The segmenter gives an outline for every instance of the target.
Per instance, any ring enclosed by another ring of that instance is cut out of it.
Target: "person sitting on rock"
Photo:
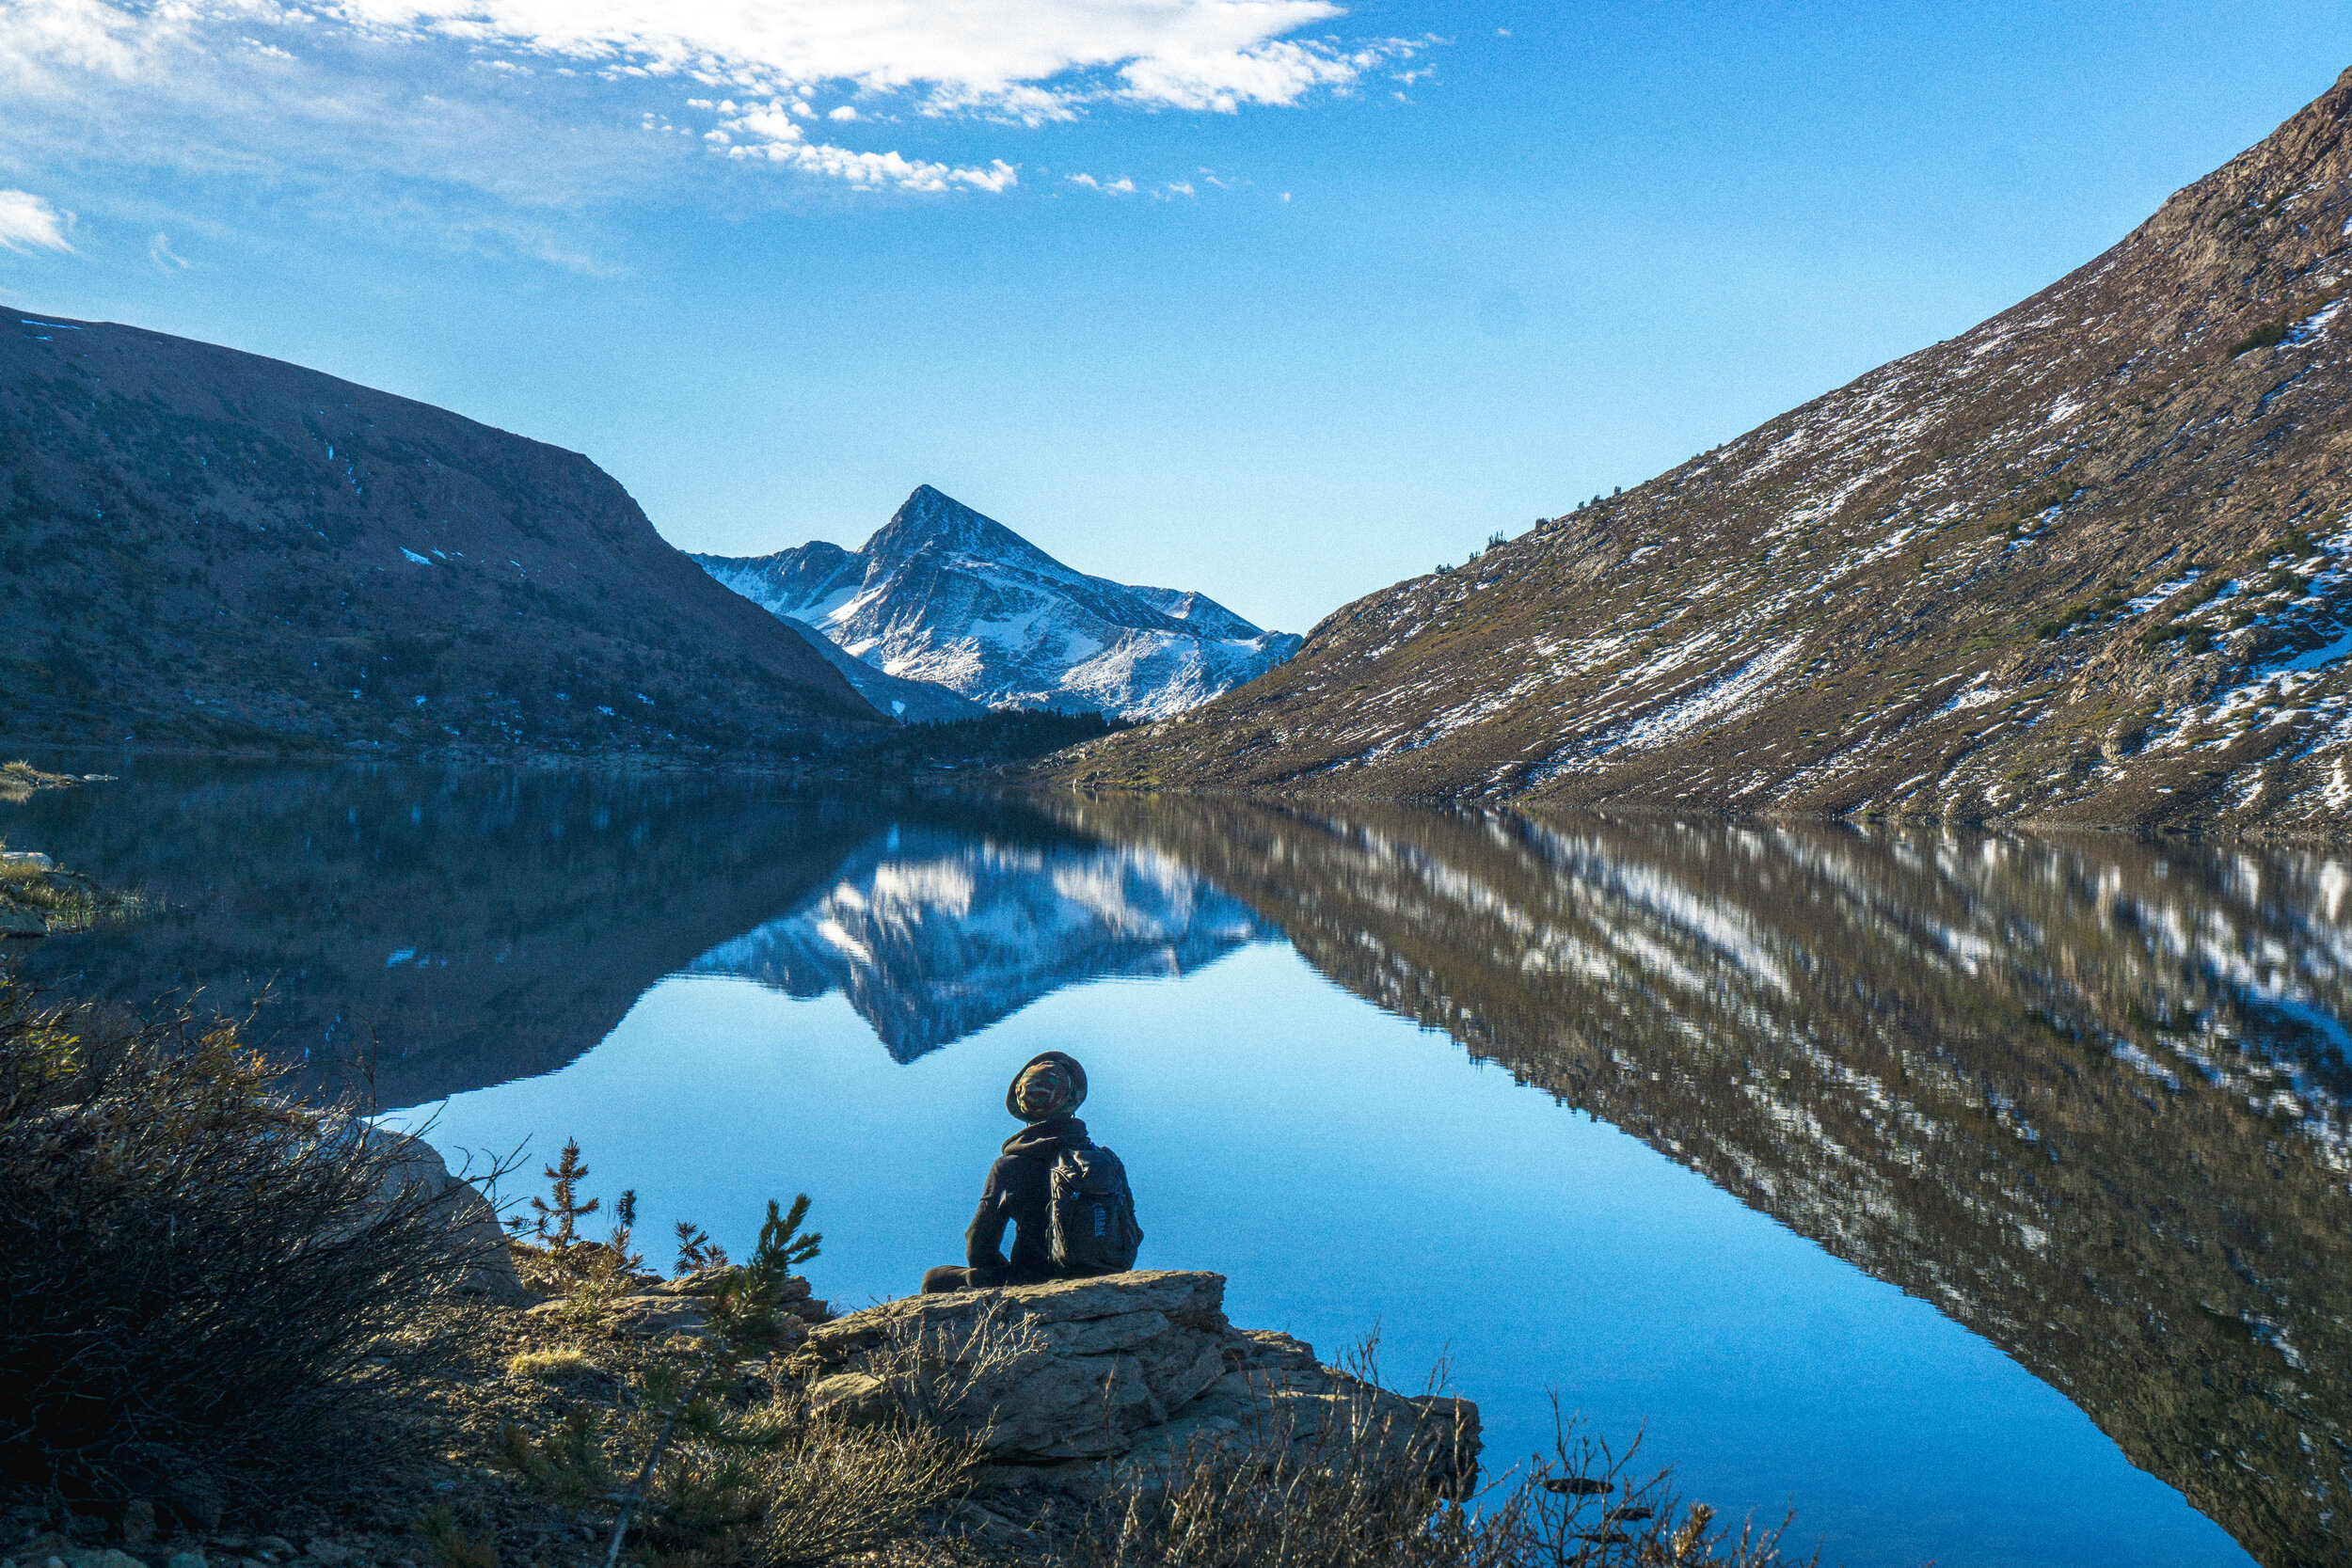
[[[1084,1123],[1073,1114],[1087,1097],[1087,1077],[1081,1064],[1064,1053],[1046,1051],[1021,1068],[1007,1091],[1006,1109],[1027,1125],[1004,1142],[1000,1157],[991,1166],[979,1203],[966,1234],[966,1265],[931,1267],[922,1279],[925,1293],[1037,1283],[1095,1272],[1057,1265],[1052,1237],[1053,1167],[1064,1150],[1096,1151]],[[1000,1247],[1009,1224],[1016,1228],[1009,1259]]]

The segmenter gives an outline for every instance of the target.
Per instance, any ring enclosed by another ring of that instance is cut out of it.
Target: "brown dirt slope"
[[[804,641],[664,543],[621,486],[582,456],[288,364],[132,327],[11,312],[0,319],[0,731],[16,741],[196,746],[339,746],[613,753],[794,754],[827,732],[869,725],[877,716]]]
[[[1317,626],[1295,661],[1200,710],[1082,749],[1054,766],[1063,780],[1113,786],[1274,789],[1411,798],[1522,796],[1587,804],[2333,832],[2352,794],[2352,593],[2345,409],[2352,387],[2351,72],[2265,140],[2184,192],[2106,254],[1971,331],[1892,363],[1626,493],[1548,521],[1459,569],[1401,583],[1345,607]]]

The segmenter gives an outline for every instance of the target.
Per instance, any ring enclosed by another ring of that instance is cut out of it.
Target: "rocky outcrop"
[[[457,1288],[460,1292],[522,1306],[538,1300],[518,1279],[494,1209],[473,1185],[450,1172],[441,1155],[421,1139],[378,1128],[368,1135],[377,1143],[382,1163],[376,1200],[386,1205],[404,1200],[424,1201],[436,1213],[447,1216],[453,1231],[472,1260]]]
[[[628,1276],[631,1291],[608,1304],[605,1319],[614,1333],[649,1338],[679,1334],[702,1338],[710,1333],[709,1322],[720,1289],[737,1271],[722,1265],[669,1280],[643,1273]],[[776,1349],[787,1353],[799,1346],[811,1325],[828,1321],[828,1303],[813,1296],[809,1280],[794,1274],[782,1279],[773,1306]],[[532,1307],[533,1312],[558,1317],[572,1310],[569,1302],[560,1297]]]
[[[982,1481],[998,1489],[1045,1484],[1081,1490],[1110,1475],[1182,1458],[1205,1447],[1311,1446],[1329,1438],[1365,1438],[1395,1445],[1437,1490],[1465,1496],[1475,1482],[1480,1442],[1476,1405],[1452,1397],[1407,1399],[1317,1362],[1311,1346],[1283,1333],[1235,1329],[1222,1313],[1224,1276],[1207,1272],[1141,1271],[1034,1286],[902,1298],[818,1325],[787,1365],[818,1407],[852,1420],[924,1419],[979,1441],[992,1460]]]
[[[127,916],[141,908],[140,898],[101,889],[85,875],[57,869],[52,856],[35,851],[0,851],[0,937],[34,937],[86,929],[102,919]],[[8,775],[0,770],[0,784],[6,784]]]

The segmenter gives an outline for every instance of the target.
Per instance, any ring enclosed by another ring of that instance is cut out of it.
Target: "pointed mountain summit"
[[[925,483],[857,552],[822,541],[759,558],[692,557],[716,579],[776,615],[812,627],[864,663],[901,681],[930,682],[980,704],[1158,718],[1183,711],[1262,674],[1297,648],[1296,635],[1264,631],[1199,593],[1124,585],[1073,570],[1000,524]]]
[[[1567,803],[2340,833],[2352,795],[2352,489],[2344,439],[2352,403],[2352,71],[2262,143],[2186,189],[2106,254],[1976,328],[1891,363],[1620,496],[1581,505],[1458,569],[1397,584],[1345,607],[1314,627],[1296,657],[1251,688],[1167,725],[1113,735],[1053,768],[1070,781],[1422,797],[1524,796]]]

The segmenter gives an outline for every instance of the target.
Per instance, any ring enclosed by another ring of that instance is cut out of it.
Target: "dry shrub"
[[[1285,1421],[1236,1446],[1197,1441],[1168,1462],[1128,1468],[1117,1488],[1084,1517],[1068,1557],[1076,1568],[1787,1568],[1776,1529],[1727,1538],[1705,1504],[1682,1506],[1663,1471],[1635,1480],[1629,1461],[1559,1421],[1552,1456],[1536,1456],[1464,1504],[1441,1497],[1426,1447],[1364,1415],[1369,1402],[1350,1418],[1329,1420],[1304,1435]]]
[[[925,1522],[961,1499],[985,1454],[985,1431],[964,1430],[939,1418],[961,1403],[976,1370],[984,1376],[1020,1348],[1001,1325],[986,1325],[978,1361],[946,1362],[910,1337],[885,1345],[869,1360],[866,1397],[819,1408],[798,1383],[778,1373],[761,1398],[747,1399],[734,1354],[712,1350],[698,1372],[682,1364],[648,1372],[630,1427],[634,1452],[660,1454],[646,1479],[642,1532],[657,1561],[790,1568],[844,1560],[926,1539]]]
[[[746,1557],[783,1568],[831,1561],[873,1550],[913,1535],[925,1515],[962,1497],[978,1456],[976,1445],[926,1425],[900,1421],[854,1430],[818,1417],[801,1424],[789,1445],[759,1457],[763,1513]]]
[[[280,1089],[281,1070],[241,1045],[232,1027],[196,1028],[185,1017],[93,1038],[92,1016],[44,1007],[0,969],[0,1477],[76,1497],[156,1497],[200,1521],[246,1485],[322,1481],[412,1405],[448,1345],[445,1299],[473,1262],[453,1205],[436,1205],[428,1189],[389,1180],[401,1146],[371,1132],[351,1103],[310,1107]]]

